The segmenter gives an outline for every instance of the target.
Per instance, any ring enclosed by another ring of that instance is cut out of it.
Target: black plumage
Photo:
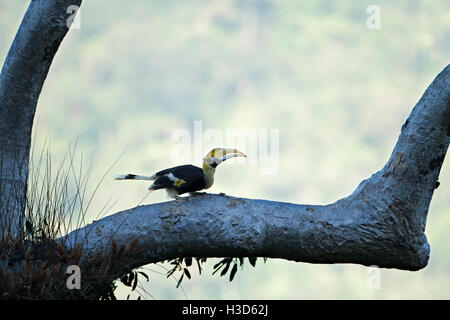
[[[198,191],[204,189],[206,184],[205,180],[205,176],[203,170],[197,166],[191,165],[182,165],[160,171],[155,174],[156,179],[152,185],[149,189],[152,190],[165,189],[163,188],[171,189],[175,190],[178,195],[180,195],[189,192],[193,192]]]
[[[225,148],[213,148],[203,159],[203,164],[202,168],[192,165],[182,165],[159,171],[151,176],[131,174],[122,174],[115,177],[116,180],[146,180],[153,181],[153,183],[149,188],[150,191],[165,189],[170,197],[175,198],[185,193],[193,193],[197,191],[210,188],[214,182],[214,175],[217,165],[230,158],[241,156],[246,158],[246,155],[237,149]]]

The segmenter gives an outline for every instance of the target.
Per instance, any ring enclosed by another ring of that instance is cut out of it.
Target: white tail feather
[[[151,176],[147,176],[130,174],[124,174],[120,175],[115,176],[115,180],[155,180],[157,179],[156,175]]]

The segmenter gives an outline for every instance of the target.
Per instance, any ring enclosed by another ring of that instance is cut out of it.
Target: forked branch
[[[418,102],[403,126],[397,143],[387,164],[370,178],[361,182],[355,191],[349,196],[329,205],[303,205],[208,194],[191,197],[189,201],[173,201],[137,207],[114,214],[75,231],[64,237],[69,245],[81,242],[86,253],[105,252],[111,245],[111,238],[119,245],[127,245],[137,238],[143,250],[140,255],[126,262],[134,267],[179,257],[234,257],[259,256],[314,263],[352,263],[407,270],[419,270],[427,265],[430,249],[424,232],[428,210],[450,139],[450,66],[447,66],[435,79]]]

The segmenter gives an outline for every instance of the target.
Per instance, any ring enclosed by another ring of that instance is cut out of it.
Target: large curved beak
[[[248,157],[244,153],[236,149],[222,149],[222,154],[218,153],[215,154],[215,158],[220,162],[222,162],[226,160],[234,157],[238,157],[242,156],[243,157]]]

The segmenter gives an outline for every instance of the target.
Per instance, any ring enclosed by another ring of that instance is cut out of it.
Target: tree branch
[[[118,246],[127,245],[137,238],[143,250],[140,255],[125,262],[135,267],[178,257],[233,257],[259,256],[314,263],[352,263],[407,270],[418,270],[426,266],[429,258],[429,247],[424,233],[427,213],[450,139],[450,64],[437,76],[416,105],[402,128],[398,141],[388,162],[381,170],[362,182],[351,195],[327,206],[303,205],[208,194],[190,197],[190,201],[173,201],[142,206],[117,213],[72,232],[64,238],[71,247],[81,242],[86,253],[94,254],[108,250],[112,237]]]

